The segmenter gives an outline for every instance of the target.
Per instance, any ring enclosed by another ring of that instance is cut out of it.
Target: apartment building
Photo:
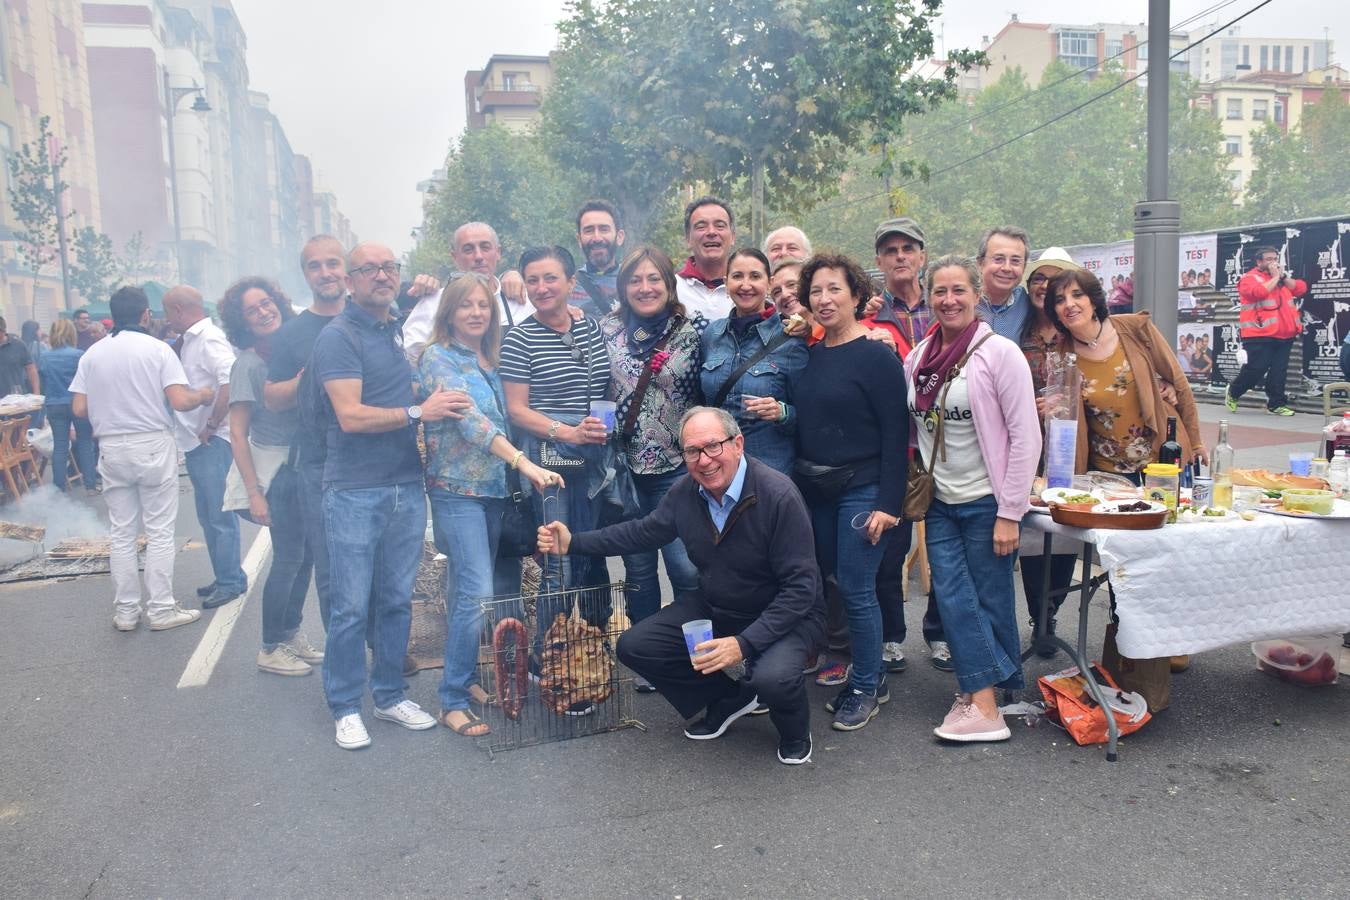
[[[551,64],[548,56],[493,55],[483,69],[467,71],[464,79],[467,128],[476,129],[495,121],[512,131],[523,132],[538,120],[542,94],[552,82]]]

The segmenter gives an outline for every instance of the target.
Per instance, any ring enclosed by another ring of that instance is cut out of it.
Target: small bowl
[[[1321,515],[1330,515],[1333,511],[1336,494],[1329,490],[1322,490],[1302,488],[1292,488],[1281,491],[1282,504],[1286,510],[1305,512]]]

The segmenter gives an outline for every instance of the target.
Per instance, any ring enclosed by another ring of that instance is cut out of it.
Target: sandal
[[[457,734],[470,737],[476,737],[485,736],[491,733],[489,725],[475,715],[471,710],[443,710],[437,718],[440,723]],[[466,717],[466,721],[457,726],[450,723],[450,715],[455,712],[460,712]]]

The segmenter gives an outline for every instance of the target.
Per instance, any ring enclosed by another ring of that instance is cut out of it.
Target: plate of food
[[[1048,505],[1055,505],[1088,510],[1107,499],[1100,490],[1084,490],[1077,487],[1062,488],[1056,487],[1046,489],[1041,492],[1040,498],[1047,506],[1043,511],[1048,511]]]
[[[1209,524],[1242,520],[1240,514],[1230,509],[1214,506],[1197,509],[1189,508],[1179,511],[1177,519],[1178,524]]]
[[[1303,518],[1326,519],[1350,519],[1350,501],[1336,497],[1334,493],[1328,490],[1295,488],[1282,491],[1278,504],[1263,503],[1257,507],[1260,511],[1272,514]]]
[[[1051,505],[1052,520],[1060,524],[1082,528],[1137,530],[1147,530],[1161,527],[1166,521],[1169,511],[1165,505],[1144,500],[1110,500],[1100,502],[1087,509],[1081,509],[1058,505]]]

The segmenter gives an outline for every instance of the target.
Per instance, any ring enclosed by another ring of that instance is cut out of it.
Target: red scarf
[[[936,402],[939,389],[948,379],[953,369],[967,350],[981,321],[976,319],[945,347],[941,328],[935,328],[916,370],[914,407],[918,412],[924,413],[932,409]]]
[[[687,260],[682,270],[678,273],[679,277],[695,279],[701,281],[708,289],[713,289],[724,284],[725,278],[708,278],[703,275],[696,265],[692,254]]]

